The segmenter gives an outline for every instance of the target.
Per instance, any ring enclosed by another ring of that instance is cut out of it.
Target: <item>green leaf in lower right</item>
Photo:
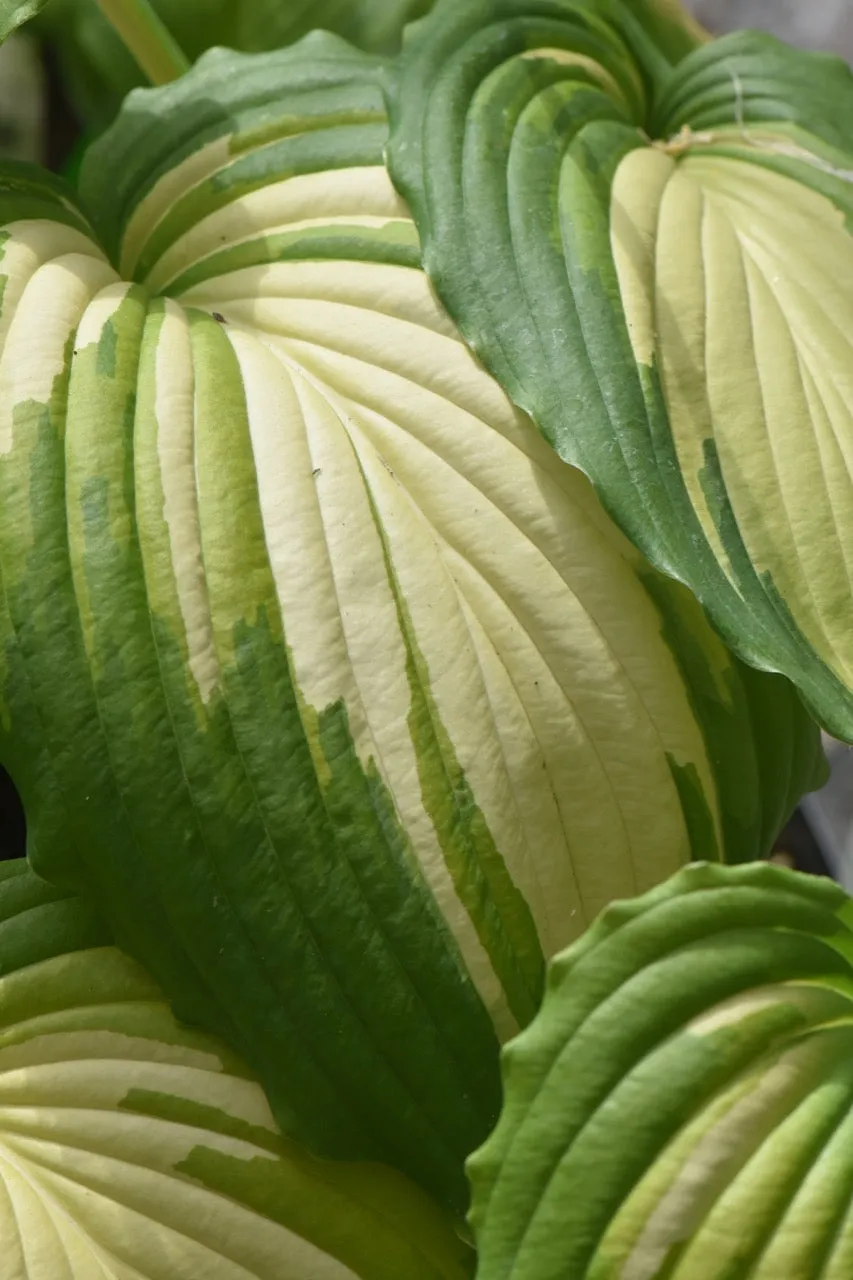
[[[468,1165],[474,1191],[472,1216],[480,1257],[478,1280],[813,1280],[848,1280],[853,1268],[853,905],[836,885],[757,863],[740,869],[693,865],[644,897],[611,907],[582,939],[553,962],[545,1001],[537,1020],[504,1051],[505,1106],[498,1128]]]

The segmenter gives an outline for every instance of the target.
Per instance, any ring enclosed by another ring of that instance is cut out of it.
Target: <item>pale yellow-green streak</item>
[[[133,276],[137,261],[147,241],[160,222],[172,208],[176,201],[226,165],[230,156],[230,136],[224,136],[205,144],[159,178],[151,190],[136,206],[123,234],[120,265],[121,273],[128,278]]]
[[[345,223],[377,228],[392,219],[408,217],[406,206],[393,187],[384,167],[366,166],[300,175],[274,183],[244,195],[197,222],[168,248],[147,277],[146,284],[154,290],[161,290],[190,266],[217,251],[250,241],[258,236]]]
[[[115,281],[115,274],[110,266],[100,258],[81,253],[66,253],[36,268],[28,280],[10,317],[0,357],[0,456],[8,454],[13,446],[13,427],[15,407],[29,401],[46,404],[50,401],[56,379],[67,372],[68,346],[92,297],[101,289]]]
[[[157,456],[163,493],[163,516],[168,532],[171,567],[182,619],[190,669],[202,700],[208,702],[219,682],[219,665],[215,651],[203,566],[195,471],[195,384],[188,324],[183,309],[173,302],[167,302],[156,346],[154,410],[157,424]]]

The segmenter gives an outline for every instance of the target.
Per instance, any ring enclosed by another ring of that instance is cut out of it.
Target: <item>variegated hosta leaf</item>
[[[537,1010],[546,958],[569,942],[611,898],[653,885],[691,857],[743,859],[760,854],[818,768],[817,736],[788,684],[744,671],[726,654],[689,594],[653,573],[608,521],[583,477],[562,463],[473,358],[429,289],[414,226],[381,161],[387,131],[375,64],[325,36],[267,59],[211,54],[184,83],[138,97],[83,173],[88,204],[122,280],[61,196],[7,179],[0,368],[0,563],[7,602],[2,755],[15,772],[33,822],[33,860],[46,878],[94,885],[122,944],[154,973],[187,1018],[230,1039],[261,1076],[280,1122],[323,1152],[392,1162],[460,1205],[466,1199],[463,1159],[488,1134],[499,1109],[497,1045]]]
[[[132,961],[109,944],[109,936],[79,899],[63,898],[19,862],[0,865],[0,1274],[12,1280],[364,1280],[465,1280],[469,1253],[438,1209],[400,1176],[387,1168],[319,1162],[280,1137],[261,1087],[221,1043],[178,1025],[157,985]]]
[[[690,585],[732,645],[751,663],[792,678],[826,728],[853,739],[853,422],[850,409],[853,330],[853,134],[853,79],[844,63],[799,53],[763,35],[737,35],[687,52],[639,15],[648,38],[638,36],[636,7],[620,0],[444,0],[412,37],[395,80],[391,169],[425,236],[426,267],[465,336],[559,452],[589,474],[610,512],[655,565]]]
[[[545,1000],[536,1021],[504,1051],[505,1108],[494,1135],[470,1161],[480,1280],[725,1280],[749,1276],[751,1280],[846,1280],[853,1269],[853,906],[839,887],[770,866],[735,868],[692,866],[643,898],[611,907],[580,941],[552,963]]]

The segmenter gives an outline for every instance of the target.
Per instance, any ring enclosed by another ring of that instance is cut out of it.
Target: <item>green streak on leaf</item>
[[[17,1024],[7,1031],[0,1033],[0,1049],[4,1050],[37,1036],[97,1029],[117,1037],[125,1037],[193,1050],[204,1055],[214,1069],[242,1079],[255,1079],[244,1062],[221,1041],[212,1042],[208,1036],[176,1022],[172,1011],[164,1001],[158,989],[152,986],[140,990],[132,1000],[119,1000],[103,1003],[95,1016],[91,1005],[28,1017],[24,1025]],[[89,940],[74,944],[74,950],[84,946],[108,946],[111,936],[105,926],[94,920]],[[56,947],[63,941],[61,934],[51,934],[51,946]],[[74,905],[80,910],[83,905],[81,899],[65,900],[65,906]],[[71,938],[81,936],[79,932]]]
[[[11,233],[7,231],[0,231],[0,264],[4,260],[6,252],[6,245],[11,237]],[[8,282],[8,276],[4,274],[0,274],[0,317],[2,317],[5,293]]]
[[[780,633],[793,638],[800,636],[800,631],[786,601],[777,587],[770,570],[757,571],[751,559],[729,500],[716,443],[712,437],[702,442],[705,464],[698,477],[708,509],[730,564],[735,583],[746,600],[755,597],[757,588],[765,595],[777,617]],[[834,684],[840,706],[849,698],[849,692],[812,649],[810,665],[798,659],[797,684],[807,706],[818,701],[825,703],[824,689]],[[822,724],[827,720],[826,715],[815,715]]]
[[[278,1155],[287,1144],[274,1130],[250,1123],[210,1105],[197,1102],[191,1099],[140,1088],[131,1088],[119,1104],[119,1109],[132,1113],[167,1120],[173,1123],[201,1129],[237,1139]]]
[[[397,600],[407,646],[407,673],[412,699],[407,723],[415,746],[425,808],[433,820],[455,887],[500,978],[513,1013],[520,1025],[526,1025],[535,1014],[543,991],[545,965],[536,927],[528,904],[514,884],[465,775],[431,693],[431,676],[419,648],[402,595],[398,590]]]
[[[401,633],[406,647],[406,667],[411,699],[407,722],[415,749],[424,807],[432,820],[455,887],[503,987],[512,1013],[522,1027],[527,1024],[537,1012],[544,988],[545,962],[534,919],[526,901],[515,885],[475,797],[445,727],[433,695],[430,671],[418,644],[411,616],[393,567],[385,534],[374,508],[374,518],[383,547],[387,576],[394,596]]]
[[[402,220],[398,223],[389,222],[378,228],[364,227],[315,228],[275,235],[260,235],[256,238],[205,258],[172,281],[163,292],[169,296],[178,296],[210,278],[249,267],[277,262],[312,260],[329,260],[378,262],[417,269],[421,266],[420,244],[412,223]]]
[[[671,754],[667,752],[667,760],[679,797],[690,839],[690,844],[694,859],[706,861],[720,861],[720,854],[714,820],[698,770],[692,762],[685,765],[679,765]]]
[[[338,126],[371,125],[384,125],[386,116],[380,98],[374,85],[364,85],[354,89],[349,87],[342,109],[334,114],[324,110],[321,114],[311,115],[305,113],[289,115],[277,115],[275,119],[244,128],[230,136],[228,146],[231,154],[237,155],[269,146],[286,138],[300,136]]]
[[[754,571],[729,501],[716,443],[712,436],[703,441],[703,453],[705,464],[698,476],[704,498],[738,585],[743,590],[754,581]]]
[[[695,858],[738,861],[755,857],[758,820],[756,791],[758,780],[754,748],[750,735],[744,732],[748,712],[734,666],[721,642],[712,642],[699,604],[682,586],[649,569],[640,573],[645,589],[657,607],[662,621],[661,634],[682,674],[685,692],[703,734],[709,761],[717,783],[720,818],[725,844],[721,851],[716,838],[705,854],[694,853]],[[703,819],[694,834],[688,807],[684,811],[692,835],[702,833]],[[703,792],[702,806],[711,817],[708,800]],[[679,786],[682,802],[688,799]],[[695,775],[695,784],[701,787],[701,780]]]
[[[390,1170],[381,1167],[353,1164],[324,1165],[290,1150],[288,1159],[238,1158],[199,1144],[174,1171],[250,1207],[267,1218],[295,1231],[350,1266],[357,1275],[369,1276],[373,1280],[462,1280],[473,1273],[474,1255],[453,1230],[452,1222]]]
[[[173,205],[152,231],[135,269],[136,278],[144,279],[167,249],[186,231],[219,210],[260,189],[292,177],[336,169],[382,164],[383,148],[387,139],[387,127],[385,122],[320,129],[320,121],[316,131],[282,139],[253,151],[240,154],[208,179],[194,186]]]
[[[69,527],[73,533],[82,519],[82,535],[88,552],[99,542],[97,568],[90,573],[84,564],[76,582],[85,634],[90,648],[95,626],[93,601],[104,566],[109,561],[112,586],[119,590],[129,547],[133,544],[133,448],[123,448],[119,442],[132,440],[135,409],[140,337],[145,316],[146,301],[140,289],[133,289],[103,326],[98,342],[79,350],[74,357],[69,420],[77,414],[91,412],[98,416],[94,430],[81,447],[74,430],[68,477],[70,500]],[[102,675],[93,659],[94,675]]]
[[[118,335],[114,320],[110,318],[105,325],[98,343],[97,354],[96,375],[114,378],[116,373],[116,358]]]
[[[770,571],[756,571],[744,541],[730,502],[715,440],[711,437],[702,442],[705,465],[699,474],[700,484],[715,526],[730,562],[737,585],[745,592],[753,591],[757,580],[791,634],[796,634],[798,629],[788,606],[776,587]]]
[[[267,184],[275,178],[279,180],[302,173],[317,172],[360,164],[381,163],[381,151],[387,136],[387,126],[383,117],[371,113],[364,123],[336,117],[312,120],[313,130],[271,143],[259,149],[239,154],[230,165],[218,171],[193,194],[199,209],[203,203],[206,213],[211,211],[211,197],[216,198],[219,206]]]

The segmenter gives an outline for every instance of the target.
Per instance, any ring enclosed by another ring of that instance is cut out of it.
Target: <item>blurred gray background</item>
[[[767,30],[803,47],[837,51],[853,62],[853,0],[688,0],[689,6],[710,30],[721,32],[734,28],[754,27]]]

